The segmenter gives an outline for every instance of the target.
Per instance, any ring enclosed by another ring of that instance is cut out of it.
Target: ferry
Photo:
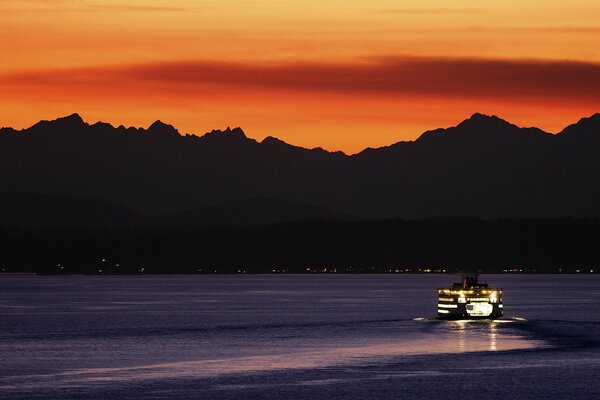
[[[445,319],[495,319],[503,316],[502,289],[493,289],[489,287],[487,283],[479,283],[478,278],[478,274],[463,276],[462,282],[455,283],[449,288],[438,288],[438,318]]]

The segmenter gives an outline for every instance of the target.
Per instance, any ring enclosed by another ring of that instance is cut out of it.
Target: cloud
[[[198,90],[209,87],[222,91],[234,93],[242,91],[284,93],[298,92],[355,96],[406,96],[452,97],[478,99],[552,99],[560,101],[600,103],[600,64],[581,62],[559,61],[397,57],[383,57],[365,62],[345,63],[247,63],[196,61],[187,61],[108,67],[96,67],[62,70],[39,71],[0,76],[0,86],[51,87],[89,88],[110,85],[123,88],[134,87],[146,90],[160,89],[163,93]]]
[[[537,33],[544,34],[548,33],[571,34],[600,34],[600,26],[544,26],[522,27],[494,27],[488,26],[484,27],[480,26],[475,26],[459,30],[462,32],[489,32],[505,34],[526,34]]]
[[[433,15],[438,14],[442,15],[449,14],[475,14],[483,13],[483,10],[475,9],[451,8],[393,8],[389,9],[382,9],[377,11],[377,13],[384,14],[396,14],[419,15]]]
[[[20,0],[20,3],[41,4],[47,4],[51,5],[69,3],[74,3],[78,1],[79,0]],[[13,4],[16,2],[13,0],[0,0],[0,4],[8,3]]]
[[[137,5],[124,3],[118,4],[107,4],[102,2],[98,2],[78,0],[22,0],[18,5],[12,0],[0,0],[0,5],[9,4],[9,11],[18,11],[31,12],[35,11],[42,12],[62,12],[66,11],[73,12],[98,12],[102,11],[111,12],[180,12],[188,10],[180,7],[164,6]],[[36,6],[38,8],[22,7],[27,4]]]
[[[154,12],[182,12],[187,10],[180,7],[158,6],[151,6],[129,5],[124,4],[118,5],[104,5],[99,3],[97,4],[88,4],[87,8],[91,10],[106,11],[121,11],[125,12],[127,11]]]

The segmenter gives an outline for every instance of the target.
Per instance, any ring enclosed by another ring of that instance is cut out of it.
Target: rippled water
[[[255,398],[275,399],[300,398],[427,398],[464,392],[485,394],[487,398],[600,398],[600,387],[595,374],[600,373],[600,353],[598,343],[600,328],[600,276],[489,275],[485,277],[493,286],[505,288],[505,319],[499,321],[449,322],[435,320],[437,286],[447,286],[455,277],[444,275],[334,275],[54,276],[0,275],[0,398],[14,399],[23,398],[179,398],[226,399]]]

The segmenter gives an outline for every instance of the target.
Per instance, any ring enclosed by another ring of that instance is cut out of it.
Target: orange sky
[[[26,127],[41,119],[51,119],[78,111],[89,123],[101,120],[118,125],[148,126],[156,118],[173,124],[183,132],[201,133],[226,126],[241,126],[249,136],[259,139],[272,135],[297,145],[349,152],[415,138],[425,130],[453,125],[475,112],[495,114],[520,125],[534,125],[555,132],[580,118],[600,111],[600,3],[596,0],[551,1],[531,0],[493,2],[467,1],[322,0],[318,2],[261,0],[152,1],[0,0],[0,126]]]

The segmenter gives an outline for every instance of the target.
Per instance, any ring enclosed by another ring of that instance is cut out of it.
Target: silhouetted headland
[[[78,229],[36,229],[0,228],[0,272],[86,273],[286,273],[335,272],[339,273],[382,272],[450,272],[465,271],[531,273],[600,273],[600,219],[590,218],[487,220],[460,218],[442,219],[350,221],[301,221],[245,227],[207,225],[203,227],[124,229],[115,230],[98,228]]]

